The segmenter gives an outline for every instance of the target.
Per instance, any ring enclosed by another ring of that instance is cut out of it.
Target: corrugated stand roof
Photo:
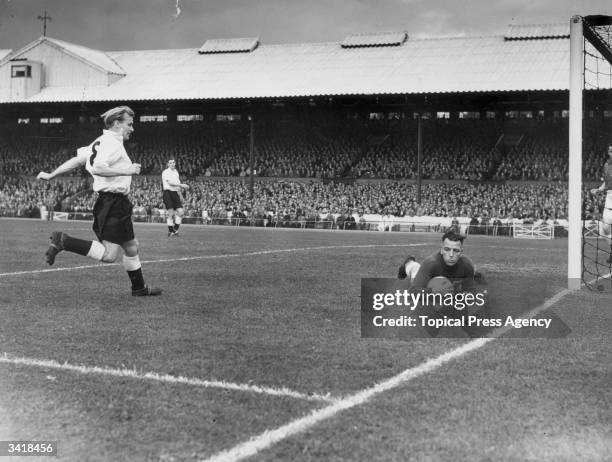
[[[32,102],[177,100],[304,97],[346,95],[372,95],[569,90],[569,40],[560,25],[537,25],[533,26],[511,26],[508,36],[465,37],[418,40],[383,34],[351,35],[341,43],[320,43],[261,45],[256,38],[240,39],[207,40],[202,48],[162,50],[100,52],[124,71],[125,76],[110,85],[74,88],[64,87],[48,87],[24,101]],[[97,56],[63,42],[64,48],[88,57],[89,62]],[[5,88],[0,87],[0,102],[11,102]]]

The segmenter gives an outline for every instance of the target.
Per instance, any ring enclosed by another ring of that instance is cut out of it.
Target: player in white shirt
[[[184,211],[179,192],[183,189],[189,189],[188,185],[179,181],[179,174],[176,168],[176,164],[175,159],[169,159],[167,163],[167,167],[162,173],[163,202],[167,212],[168,237],[178,236],[178,230],[184,215]]]
[[[53,232],[50,237],[51,243],[45,255],[48,264],[52,266],[58,253],[64,250],[79,254],[103,262],[115,262],[123,249],[123,266],[127,272],[132,285],[132,296],[160,295],[162,290],[145,285],[138,253],[138,242],[135,237],[131,217],[133,207],[127,196],[130,190],[132,176],[140,174],[141,166],[131,161],[123,145],[124,141],[129,139],[134,130],[133,125],[134,112],[128,106],[118,106],[101,115],[105,126],[102,134],[88,146],[79,148],[76,156],[65,162],[50,173],[40,172],[36,178],[47,181],[83,165],[94,179],[92,188],[99,194],[93,209],[94,220],[93,229],[99,241],[78,239],[62,232]]]
[[[599,233],[604,236],[607,237],[610,243],[610,254],[606,262],[608,263],[612,263],[612,143],[610,143],[607,148],[608,159],[603,168],[604,172],[603,173],[602,183],[598,188],[590,189],[593,195],[606,191],[606,195],[602,217],[601,216]]]

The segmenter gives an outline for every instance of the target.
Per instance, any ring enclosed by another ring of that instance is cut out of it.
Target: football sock
[[[168,217],[170,218],[167,218],[167,224],[169,232],[174,232],[174,221],[172,217]]]
[[[100,261],[102,260],[106,249],[104,245],[101,243],[97,241],[92,241],[91,246],[87,254],[87,257],[89,257],[95,260]]]
[[[93,241],[76,238],[64,234],[63,244],[64,250],[86,256],[99,261],[102,260],[105,250],[104,245],[97,241]]]
[[[179,216],[175,216],[175,220],[174,230],[175,232],[178,231],[179,227],[182,222],[182,218]]]
[[[145,286],[144,278],[142,273],[140,260],[138,255],[131,257],[124,255],[122,263],[127,272],[131,282],[132,286],[132,290],[139,290],[144,288]]]

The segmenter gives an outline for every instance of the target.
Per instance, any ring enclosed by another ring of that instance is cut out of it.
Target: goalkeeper
[[[446,295],[451,293],[455,298],[459,293],[476,292],[476,282],[484,282],[481,274],[475,271],[474,266],[469,258],[463,255],[463,243],[464,237],[453,230],[449,230],[442,237],[442,245],[439,251],[428,257],[419,265],[413,257],[409,256],[406,261],[399,269],[398,279],[409,279],[411,283],[410,292],[420,292]],[[454,304],[448,305],[444,304],[430,307],[435,311],[429,310],[428,306],[422,305],[417,308],[419,312],[431,318],[446,318],[463,319],[470,314],[468,309],[459,306],[456,299]],[[441,328],[433,327],[426,327],[427,332],[434,338],[439,334]],[[462,323],[462,328],[468,336],[473,337],[479,335]]]
[[[442,237],[442,245],[440,250],[427,258],[420,264],[410,255],[399,269],[398,274],[398,279],[408,279],[411,284],[411,291],[425,290],[429,292],[446,291],[443,287],[437,288],[428,286],[434,277],[443,276],[452,282],[454,293],[474,290],[476,281],[482,281],[482,275],[474,270],[474,266],[469,258],[463,255],[463,243],[464,237],[453,230],[449,230]]]

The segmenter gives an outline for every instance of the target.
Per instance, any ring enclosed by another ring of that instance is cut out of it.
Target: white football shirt
[[[171,186],[169,183],[170,182],[174,184],[180,184],[179,178],[179,174],[177,170],[168,168],[162,172],[162,178],[163,190],[175,191],[176,192],[180,191],[180,187]]]
[[[108,130],[103,130],[103,134],[95,140],[88,146],[77,149],[77,156],[85,159],[85,168],[93,176],[93,190],[97,192],[106,192],[119,193],[127,195],[129,193],[132,179],[131,175],[124,176],[106,177],[95,175],[92,171],[94,165],[98,164],[116,168],[127,168],[133,164],[125,149],[123,143],[123,136]]]

